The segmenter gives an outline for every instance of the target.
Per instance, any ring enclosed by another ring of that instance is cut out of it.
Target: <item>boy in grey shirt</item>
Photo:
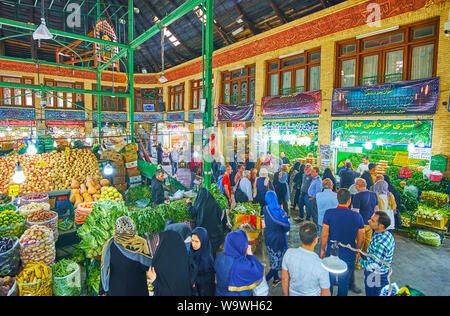
[[[301,248],[292,248],[287,250],[283,258],[282,265],[282,287],[284,296],[331,296],[330,287],[330,279],[329,274],[321,265],[322,259],[313,251],[318,242],[318,227],[312,222],[306,221],[301,224],[299,233],[302,244]]]

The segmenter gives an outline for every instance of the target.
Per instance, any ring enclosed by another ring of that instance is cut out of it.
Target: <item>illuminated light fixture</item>
[[[23,132],[22,135],[24,137],[26,137],[28,135],[27,132]]]
[[[4,132],[0,132],[0,137],[5,137],[6,136]]]
[[[355,139],[353,137],[351,138],[350,138],[349,142],[350,144],[354,144],[355,143]]]
[[[161,83],[165,83],[169,81],[168,80],[164,75],[163,73],[162,75],[159,79],[159,80]]]
[[[233,31],[232,34],[234,36],[244,31],[244,27],[242,25],[241,27]]]
[[[399,26],[395,26],[393,27],[392,27],[376,31],[369,33],[364,34],[362,35],[356,36],[356,39],[361,39],[385,33],[397,30],[399,29]]]
[[[414,143],[410,143],[408,146],[408,152],[414,152],[416,147]]]
[[[342,146],[341,145],[341,141],[340,137],[337,137],[335,140],[335,145],[338,147]]]
[[[346,263],[338,257],[338,247],[337,242],[333,242],[331,246],[331,254],[330,256],[323,259],[321,264],[324,269],[331,273],[338,274],[340,274],[346,272],[348,268]]]
[[[41,23],[38,28],[34,31],[33,35],[33,39],[36,40],[43,40],[52,39],[53,37],[53,36],[50,32],[46,26],[46,23],[44,18],[41,18]]]
[[[53,146],[53,147],[57,148],[55,147],[58,147],[58,145],[56,141],[54,141]]]
[[[27,149],[27,152],[25,152],[29,155],[36,155],[37,153],[37,149],[35,145],[34,144],[30,144]]]
[[[379,138],[376,142],[377,147],[378,146],[382,146],[383,144],[382,140],[380,139]]]
[[[12,127],[9,125],[8,125],[5,130],[8,132],[11,132],[12,131]]]
[[[108,162],[105,167],[104,166],[103,173],[106,175],[112,175],[114,170],[112,166],[110,165],[109,160]]]
[[[364,144],[364,148],[368,150],[374,149],[373,148],[373,143],[371,142],[367,142]]]
[[[69,138],[71,137],[67,138],[67,142],[70,143],[71,143],[71,138]]]
[[[20,162],[18,162],[16,168],[15,167],[15,172],[12,178],[13,183],[18,184],[22,184],[26,181],[26,177],[23,171],[23,169],[20,165]]]

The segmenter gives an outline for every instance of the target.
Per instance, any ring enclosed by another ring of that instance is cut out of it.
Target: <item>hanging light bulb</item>
[[[29,145],[27,149],[27,152],[25,152],[29,155],[36,155],[37,153],[37,149],[36,147],[33,143]]]
[[[53,147],[57,148],[55,147],[58,147],[58,145],[56,141],[54,141],[53,146]]]
[[[349,141],[350,144],[354,144],[355,142],[355,138],[351,137]]]
[[[341,139],[339,136],[335,139],[335,143],[336,147],[340,147],[341,143]]]
[[[103,173],[106,175],[112,175],[112,174],[114,170],[112,166],[110,165],[109,160],[108,162],[105,167],[104,166]]]
[[[416,147],[414,143],[410,143],[408,146],[408,152],[414,152],[415,151],[415,147]]]
[[[8,125],[5,130],[8,132],[11,132],[12,131],[12,127],[9,125]]]
[[[0,132],[0,137],[5,137],[6,136],[4,132]]]
[[[71,138],[69,136],[67,139],[68,144],[69,143],[71,143]]]
[[[376,144],[378,146],[382,146],[383,144],[382,139],[377,139]]]
[[[20,162],[18,162],[16,168],[15,167],[15,172],[12,178],[13,183],[18,184],[22,184],[26,181],[26,177],[23,171],[23,169],[20,165]]]

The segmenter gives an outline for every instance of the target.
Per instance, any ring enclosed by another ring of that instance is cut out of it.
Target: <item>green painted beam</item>
[[[52,29],[48,30],[54,35],[56,35],[74,39],[97,43],[100,44],[113,46],[125,49],[128,49],[128,45],[104,40],[96,38],[83,35],[66,32]],[[0,25],[6,25],[20,28],[35,31],[38,26],[11,20],[2,18],[0,18]]]
[[[134,142],[134,49],[130,47],[128,49],[128,65],[129,91],[130,95],[129,102],[129,120],[131,137],[131,141]],[[134,0],[128,0],[128,16],[129,14],[128,23],[128,38],[129,44],[133,40],[134,36]]]
[[[15,88],[21,89],[40,90],[48,91],[67,92],[72,93],[87,94],[105,96],[111,96],[129,98],[131,94],[113,92],[78,89],[59,87],[51,87],[43,85],[30,85],[20,84],[5,82],[0,82],[0,87]]]

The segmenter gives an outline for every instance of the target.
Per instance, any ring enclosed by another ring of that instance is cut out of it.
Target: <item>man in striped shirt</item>
[[[389,267],[383,264],[374,258],[362,256],[359,259],[359,263],[364,270],[365,280],[365,286],[366,296],[379,296],[382,288],[389,284],[387,279],[390,267],[392,263],[395,245],[395,241],[391,233],[385,230],[391,224],[389,216],[384,211],[376,211],[368,221],[371,229],[374,231],[367,253],[373,255],[389,264]]]

